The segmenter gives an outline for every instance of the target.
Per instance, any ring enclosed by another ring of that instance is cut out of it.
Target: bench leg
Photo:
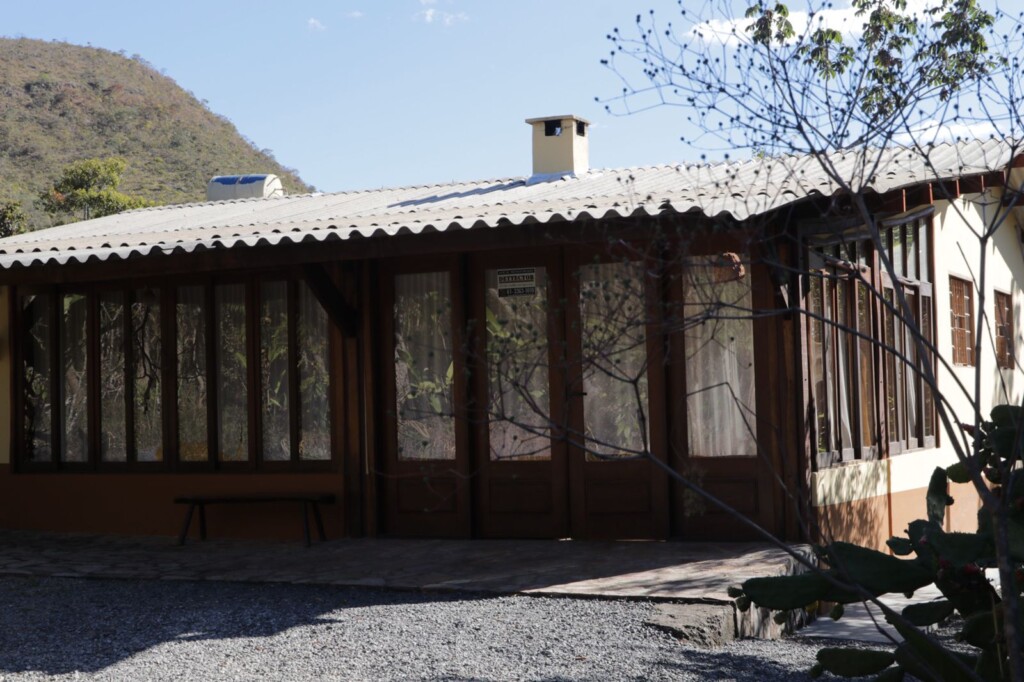
[[[181,546],[185,544],[192,519],[195,503],[190,503],[186,512],[184,522],[178,538],[178,545]]]
[[[200,533],[200,539],[204,542],[207,538],[206,520],[205,509],[205,503],[199,503],[199,511]]]
[[[310,503],[303,500],[302,507],[302,516],[304,536],[305,546],[310,548],[311,544],[310,530],[309,523],[309,512],[308,508]]]
[[[320,542],[326,542],[326,537],[318,502],[312,502],[312,508]]]

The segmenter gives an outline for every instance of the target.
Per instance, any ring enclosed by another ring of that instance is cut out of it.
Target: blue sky
[[[621,167],[700,158],[679,141],[683,114],[677,109],[661,109],[628,116],[610,116],[593,98],[616,95],[620,82],[599,62],[611,47],[605,36],[613,27],[631,28],[636,13],[654,7],[667,18],[679,11],[672,0],[337,0],[276,2],[150,2],[37,0],[5,3],[0,32],[8,36],[59,40],[139,55],[233,122],[240,131],[323,191],[528,175],[531,162],[528,117],[575,113],[592,120],[591,167]]]

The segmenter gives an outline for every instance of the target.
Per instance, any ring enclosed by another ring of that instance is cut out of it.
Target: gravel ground
[[[805,680],[819,643],[811,641],[741,641],[714,651],[688,647],[644,623],[653,606],[640,602],[434,594],[311,586],[41,578],[0,578],[0,681],[52,678],[111,680],[240,680],[259,679],[316,680]]]

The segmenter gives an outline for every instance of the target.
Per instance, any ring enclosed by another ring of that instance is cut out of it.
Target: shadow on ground
[[[466,594],[453,595],[273,584],[258,586],[224,583],[200,583],[179,581],[69,580],[41,578],[9,578],[0,580],[0,674],[39,672],[51,675],[97,672],[165,642],[269,638],[296,627],[346,622],[330,615],[356,608],[479,600],[483,597]]]

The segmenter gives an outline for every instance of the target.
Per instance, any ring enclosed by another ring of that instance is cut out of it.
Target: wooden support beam
[[[330,276],[322,263],[308,263],[303,266],[305,279],[312,292],[326,311],[332,322],[340,328],[345,336],[350,338],[355,336],[358,329],[358,311],[353,308],[346,299],[342,292]]]

